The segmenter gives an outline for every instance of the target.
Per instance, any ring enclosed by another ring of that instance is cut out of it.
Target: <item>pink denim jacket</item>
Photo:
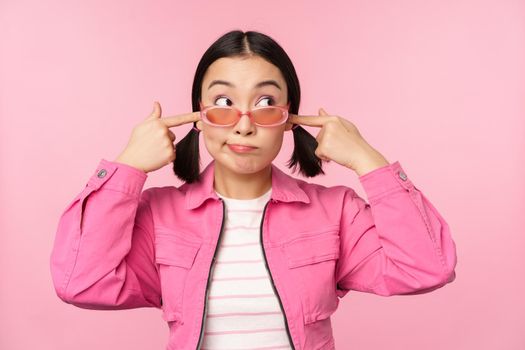
[[[338,307],[339,299],[351,290],[377,294],[383,296],[427,293],[455,280],[456,248],[447,223],[423,194],[416,188],[397,161],[358,177],[371,204],[359,197],[353,189],[345,186],[327,187],[297,179],[288,175],[272,164],[272,189],[271,198],[264,209],[260,234],[266,265],[282,309],[291,347],[297,350],[320,350],[335,349],[330,317]],[[143,307],[159,307],[171,331],[167,349],[198,350],[202,339],[211,266],[224,219],[224,204],[213,190],[214,160],[201,173],[202,181],[189,184],[142,189],[148,174],[130,166],[102,159],[83,190],[67,206],[60,218],[50,262],[53,283],[58,297],[67,303],[86,309],[125,309]]]

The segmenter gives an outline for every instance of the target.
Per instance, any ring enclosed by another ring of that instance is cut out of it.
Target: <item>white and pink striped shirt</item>
[[[269,274],[266,269],[260,239],[260,226],[264,207],[270,198],[271,189],[263,195],[257,198],[245,200],[227,198],[216,192],[225,202],[226,209],[223,230],[217,249],[216,262],[213,266],[204,329],[204,336],[201,350],[227,350],[239,349],[250,350],[291,349],[286,331],[284,316],[281,311],[278,298],[274,293]]]

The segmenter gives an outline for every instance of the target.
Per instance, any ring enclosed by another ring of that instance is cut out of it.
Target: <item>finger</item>
[[[147,119],[160,118],[162,113],[160,103],[159,103],[156,101],[154,101],[154,106],[153,110],[150,115],[149,115]]]
[[[200,111],[190,113],[182,114],[174,116],[165,117],[161,119],[167,127],[173,127],[178,126],[184,124],[195,122],[200,120]]]
[[[321,159],[325,161],[328,159],[322,152],[320,148],[317,148],[314,153],[315,153],[316,156]]]
[[[299,124],[316,127],[321,127],[327,122],[330,120],[330,116],[325,112],[325,114],[324,115],[312,116],[300,115],[290,114],[290,122],[294,123],[295,124]]]
[[[317,148],[315,153],[317,157],[324,161],[329,162],[331,159],[321,152],[319,148]]]
[[[319,111],[319,115],[326,116],[330,115],[322,108],[320,108]]]
[[[168,128],[168,135],[171,141],[173,142],[176,138],[175,134],[170,130]]]
[[[324,135],[324,134],[326,130],[326,128],[321,128],[321,129],[318,134],[317,134],[315,138],[318,143],[322,143],[323,141],[322,142]]]

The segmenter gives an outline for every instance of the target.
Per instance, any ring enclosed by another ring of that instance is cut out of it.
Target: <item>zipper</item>
[[[264,257],[265,267],[270,277],[271,284],[274,291],[277,296],[281,310],[284,316],[285,320],[285,324],[288,337],[290,344],[293,350],[296,350],[289,330],[288,321],[286,314],[283,307],[281,299],[273,281],[273,278],[267,262],[263,241],[263,231],[262,229],[266,210],[271,200],[266,203],[264,208],[260,224],[260,242],[262,251]],[[214,255],[208,273],[205,296],[203,314],[201,322],[201,327],[200,334],[196,350],[199,350],[203,337],[204,325],[205,319],[207,312],[208,288],[210,280],[212,267],[214,266],[215,258],[217,252],[217,248],[221,238],[223,229],[225,214],[225,205],[223,199],[219,198],[222,203],[223,213],[220,232],[219,231],[219,236],[214,253]]]
[[[206,285],[206,289],[204,303],[203,316],[202,314],[201,327],[200,334],[196,350],[199,350],[201,343],[203,339],[204,324],[207,312],[208,288],[210,280],[211,275],[211,271],[214,266],[215,261],[215,257],[217,253],[217,248],[219,244],[221,237],[223,229],[224,222],[225,216],[225,205],[223,199],[219,198],[221,202],[222,206],[222,219],[221,226],[219,234],[211,264],[208,273],[208,277]]]
[[[288,321],[286,314],[283,307],[281,299],[277,290],[274,284],[273,278],[269,267],[267,261],[264,247],[263,234],[263,225],[265,213],[268,206],[271,200],[266,203],[264,208],[261,220],[260,227],[260,240],[261,248],[263,253],[265,266],[268,273],[270,277],[271,284],[274,291],[277,296],[282,313],[284,316],[286,329],[290,344],[293,350],[296,350],[289,330]]]

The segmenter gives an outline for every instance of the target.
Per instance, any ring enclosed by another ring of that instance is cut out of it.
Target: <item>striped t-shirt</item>
[[[225,220],[217,250],[216,261],[212,268],[203,337],[202,350],[258,349],[263,350],[276,349],[274,350],[291,349],[286,330],[284,316],[280,308],[279,301],[273,289],[269,274],[265,266],[260,237],[260,227],[263,210],[271,195],[271,189],[258,198],[244,200],[228,198],[216,192],[225,202]]]

